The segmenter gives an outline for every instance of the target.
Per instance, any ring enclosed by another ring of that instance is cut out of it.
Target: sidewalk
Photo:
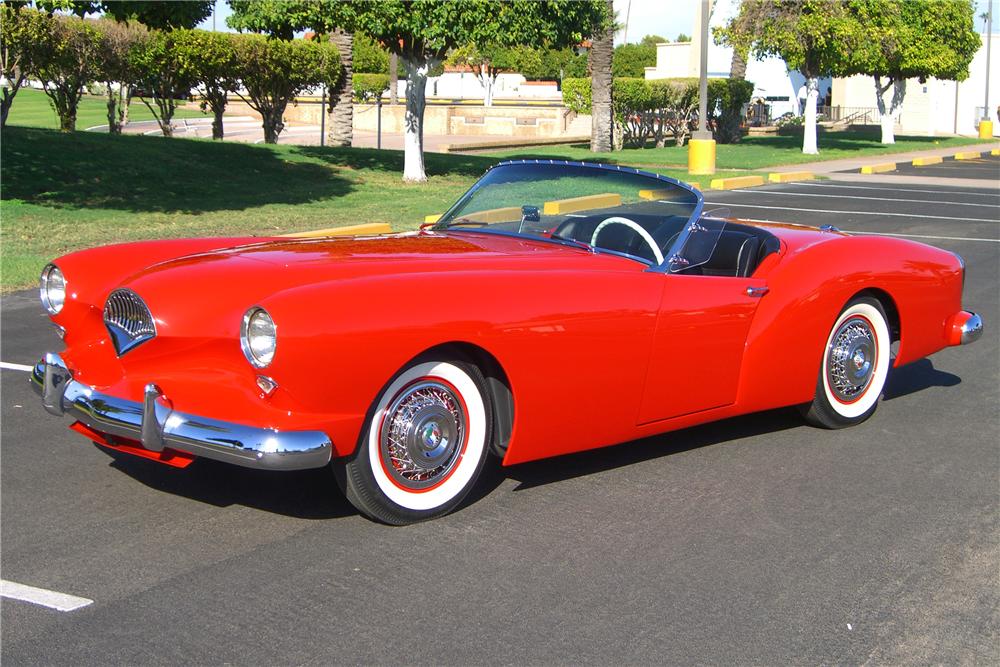
[[[920,157],[949,157],[961,152],[978,151],[982,152],[1000,148],[1000,140],[980,144],[879,155],[870,155],[862,157],[771,167],[765,171],[783,173],[805,171],[837,181],[854,182],[871,181],[874,177],[881,183],[886,184],[897,183],[901,184],[948,185],[959,187],[992,188],[1000,188],[1000,172],[995,179],[961,179],[908,175],[894,175],[890,173],[881,173],[874,175],[860,174],[860,169],[865,166],[891,162],[900,163],[909,163],[914,159]]]

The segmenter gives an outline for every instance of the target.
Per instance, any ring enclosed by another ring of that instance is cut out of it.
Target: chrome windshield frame
[[[476,183],[472,186],[450,207],[440,216],[439,221],[444,221],[454,212],[463,206],[479,188],[484,186],[483,177],[494,169],[505,166],[520,165],[549,165],[583,167],[606,171],[638,175],[650,178],[679,187],[695,196],[695,206],[685,225],[685,229],[694,221],[700,219],[704,206],[704,197],[700,191],[683,182],[668,176],[629,167],[602,163],[556,160],[533,159],[504,160],[488,168]],[[425,229],[434,232],[456,232],[498,234],[533,240],[547,240],[542,237],[515,234],[486,229],[482,227],[464,228],[459,227],[449,228],[441,222],[437,222]],[[665,273],[669,272],[669,258],[665,254],[664,261],[660,264],[650,264],[647,271]],[[645,260],[621,253],[598,248],[598,252],[606,252],[649,264]]]

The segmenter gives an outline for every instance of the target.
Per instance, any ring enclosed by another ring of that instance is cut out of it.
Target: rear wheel
[[[484,464],[492,432],[492,408],[484,377],[477,366],[463,361],[442,359],[415,362],[399,373],[377,399],[357,451],[348,460],[335,463],[335,473],[349,501],[368,517],[393,525],[402,525],[445,515],[459,505],[478,478]]]
[[[839,315],[827,339],[813,401],[802,409],[805,417],[813,425],[833,429],[847,427],[863,422],[874,413],[884,388],[890,364],[890,335],[885,311],[878,301],[869,297],[860,297],[851,301]]]

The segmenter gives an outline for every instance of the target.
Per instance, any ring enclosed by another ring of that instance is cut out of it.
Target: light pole
[[[990,119],[989,98],[990,76],[990,65],[992,34],[992,8],[993,0],[987,0],[988,10],[987,8],[986,43],[986,59],[985,76],[986,82],[985,86],[984,107],[983,115],[979,125],[979,138],[988,139],[992,138],[993,132],[993,123]]]
[[[701,0],[700,15],[701,24],[697,26],[700,33],[700,71],[699,94],[699,111],[698,130],[694,132],[689,142],[688,169],[690,174],[714,174],[716,169],[716,143],[711,132],[707,128],[707,87],[709,24],[711,9],[711,0]]]

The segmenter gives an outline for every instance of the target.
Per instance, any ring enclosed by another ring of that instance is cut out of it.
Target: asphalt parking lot
[[[999,663],[1000,617],[997,573],[1000,566],[1000,390],[1000,190],[934,185],[882,185],[875,176],[865,182],[816,181],[708,194],[709,207],[730,207],[734,216],[840,227],[846,231],[900,235],[960,253],[967,262],[964,307],[982,313],[987,331],[972,347],[950,348],[892,373],[880,411],[860,427],[835,432],[809,428],[792,409],[751,415],[608,449],[487,472],[478,492],[463,509],[439,521],[403,528],[386,528],[357,516],[325,470],[266,474],[202,460],[181,471],[99,449],[44,412],[21,370],[2,370],[2,579],[84,598],[93,602],[68,613],[11,599],[2,600],[3,661],[10,664],[205,663],[300,664],[359,663],[670,664]],[[26,365],[60,345],[32,293],[18,293],[2,299],[2,361]]]
[[[924,166],[917,166],[904,162],[898,163],[894,174],[905,175],[915,175],[954,179],[980,179],[997,178],[1000,173],[1000,157],[986,154],[977,159],[965,160],[957,160],[950,157],[937,164]]]

